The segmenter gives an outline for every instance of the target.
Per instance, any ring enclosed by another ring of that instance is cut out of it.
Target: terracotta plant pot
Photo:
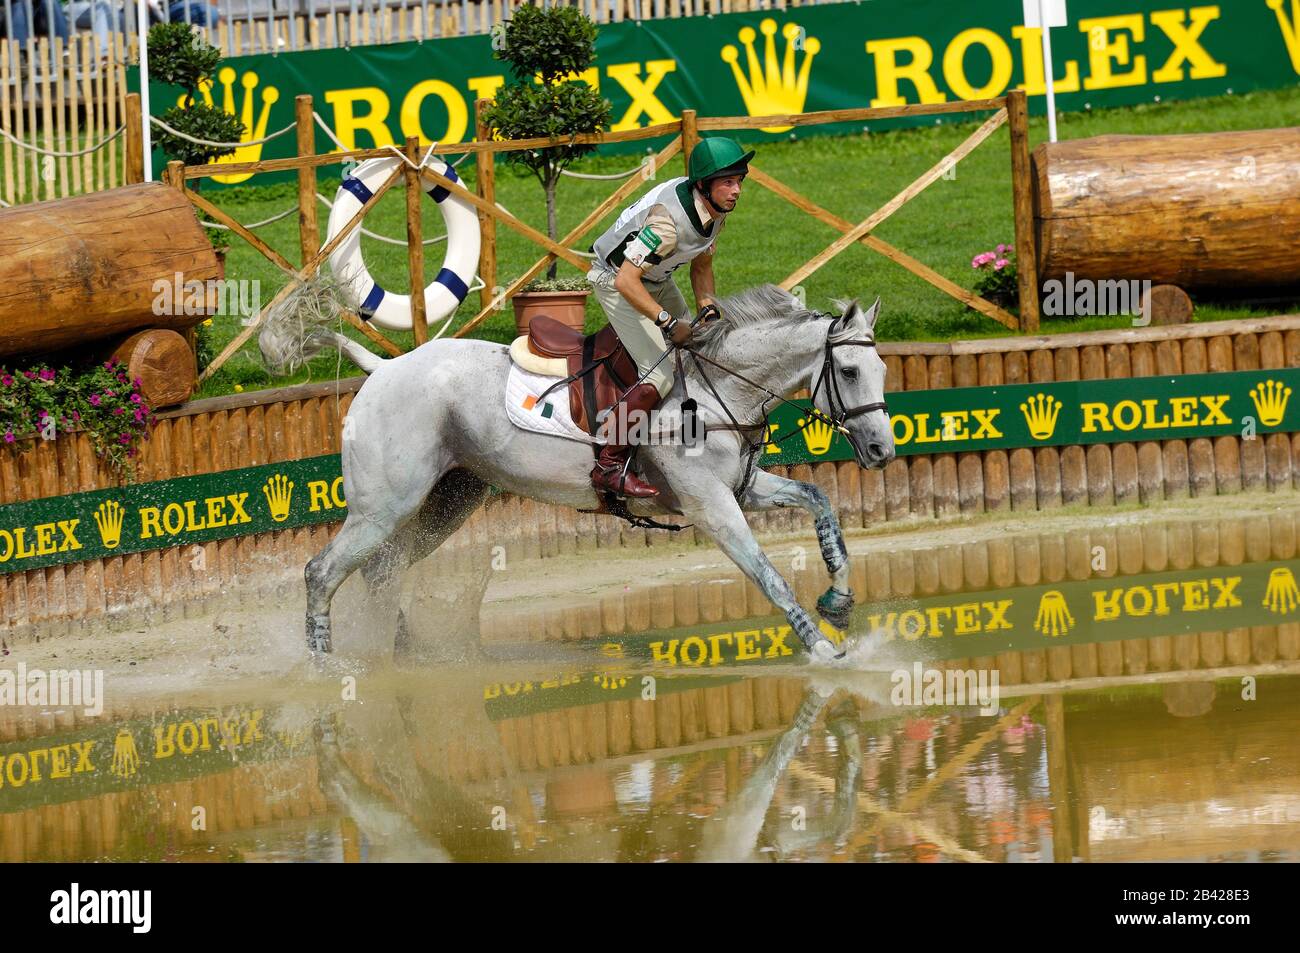
[[[585,329],[586,313],[586,299],[592,293],[588,290],[574,291],[528,292],[516,294],[512,299],[515,312],[517,333],[525,336],[530,322],[535,315],[545,315],[581,332]]]

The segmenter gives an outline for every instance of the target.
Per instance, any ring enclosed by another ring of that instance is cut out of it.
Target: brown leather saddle
[[[587,336],[547,316],[536,316],[529,322],[528,347],[533,354],[548,358],[562,358],[567,362],[568,376],[553,387],[568,386],[572,420],[585,431],[595,437],[599,428],[597,415],[617,404],[621,394],[634,384],[640,376],[635,363],[626,351],[612,326],[607,325],[595,334]],[[675,525],[632,514],[627,508],[626,501],[606,491],[598,496],[600,503],[598,509],[578,511],[612,514],[638,527],[661,529],[678,532],[694,524]],[[593,455],[599,454],[600,444],[593,444]]]
[[[533,353],[543,357],[566,359],[569,373],[568,384],[571,416],[575,423],[589,434],[596,435],[598,415],[616,404],[621,394],[634,384],[639,376],[635,363],[627,353],[612,326],[607,325],[595,334],[586,336],[554,319],[544,316],[536,316],[529,323],[528,346]]]

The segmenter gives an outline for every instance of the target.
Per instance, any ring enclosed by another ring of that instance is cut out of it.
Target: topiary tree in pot
[[[244,125],[238,117],[200,99],[200,86],[212,77],[222,57],[219,49],[207,42],[203,35],[184,22],[154,24],[150,29],[147,38],[150,76],[153,80],[182,88],[186,93],[181,103],[168,109],[160,118],[171,127],[192,137],[217,142],[238,142],[245,133]],[[233,153],[236,149],[202,145],[160,129],[155,141],[169,159],[182,161],[187,165],[201,165]],[[230,243],[228,233],[222,229],[212,229],[209,234],[221,257]],[[199,189],[202,180],[193,180],[192,188]]]
[[[512,80],[501,87],[483,115],[487,125],[500,139],[561,138],[601,131],[608,124],[613,105],[585,82],[571,77],[588,69],[595,59],[596,24],[575,7],[555,6],[544,9],[531,2],[519,8],[494,34],[494,56],[509,65]],[[557,241],[556,188],[562,172],[578,159],[595,151],[597,146],[568,144],[504,153],[504,162],[535,176],[544,188],[547,213],[547,236]],[[528,319],[520,312],[522,294],[516,296],[517,322],[525,329]],[[552,262],[546,276],[549,281],[556,280],[558,261]]]

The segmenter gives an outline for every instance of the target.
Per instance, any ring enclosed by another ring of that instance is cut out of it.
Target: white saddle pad
[[[507,381],[505,399],[507,414],[512,423],[524,430],[574,440],[588,444],[604,443],[583,431],[572,419],[567,385],[557,388],[540,401],[540,395],[562,378],[535,374],[525,370],[516,364],[512,364]]]

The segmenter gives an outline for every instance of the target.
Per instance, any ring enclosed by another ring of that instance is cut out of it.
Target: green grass
[[[973,124],[945,121],[930,127],[842,137],[808,137],[759,145],[755,162],[765,171],[839,216],[856,223],[895,195],[973,132]],[[973,287],[972,255],[1013,239],[1008,131],[1003,127],[958,166],[954,180],[940,180],[889,219],[875,233],[961,285]],[[1006,335],[1008,331],[859,244],[844,251],[804,283],[809,307],[829,309],[829,298],[882,298],[881,340],[955,340]],[[750,181],[723,237],[714,263],[718,293],[724,295],[764,282],[780,282],[839,234]],[[1059,120],[1059,138],[1074,139],[1113,133],[1168,134],[1276,127],[1293,121],[1300,107],[1300,88],[1069,114]],[[333,379],[339,366],[336,356],[320,357],[293,378],[272,380],[260,366],[253,340],[204,386],[200,397],[301,381]],[[213,201],[243,223],[260,221],[294,204],[295,186],[279,185],[212,192]],[[544,194],[535,179],[498,163],[497,200],[513,214],[536,227],[545,225]],[[619,183],[563,178],[558,196],[560,233],[572,228]],[[278,269],[236,236],[228,258],[227,278],[260,280],[264,302],[285,282]],[[406,249],[363,238],[362,249],[371,274],[386,288],[407,289]],[[505,285],[541,256],[537,245],[498,224],[498,281]],[[396,238],[406,234],[403,190],[395,187],[366,218],[367,229]],[[1197,303],[1196,321],[1207,321],[1273,314],[1292,309],[1294,301],[1255,306],[1219,301]],[[296,215],[259,230],[259,235],[293,262],[299,260]],[[1041,330],[1051,333],[1129,326],[1127,317],[1046,319]],[[487,318],[475,335],[507,343],[514,335],[513,311],[508,308]],[[634,156],[614,156],[584,160],[577,171],[608,174],[632,167]],[[217,350],[237,331],[238,317],[217,316],[210,331]],[[443,235],[441,216],[432,202],[424,202],[425,236]],[[453,330],[478,312],[481,296],[472,292],[457,313]],[[441,265],[442,245],[426,248],[426,274],[431,277]],[[606,322],[598,304],[589,298],[587,320],[590,331]],[[1046,118],[1031,120],[1031,145],[1047,140]],[[619,206],[577,246],[583,249],[618,215]],[[472,159],[457,168],[469,189],[475,180]],[[339,181],[321,177],[320,192],[332,197]],[[679,283],[693,305],[687,269],[678,270]],[[404,348],[412,342],[408,333],[389,335]],[[660,178],[682,174],[680,158]],[[577,273],[562,262],[560,274]],[[328,213],[321,205],[322,231]]]

